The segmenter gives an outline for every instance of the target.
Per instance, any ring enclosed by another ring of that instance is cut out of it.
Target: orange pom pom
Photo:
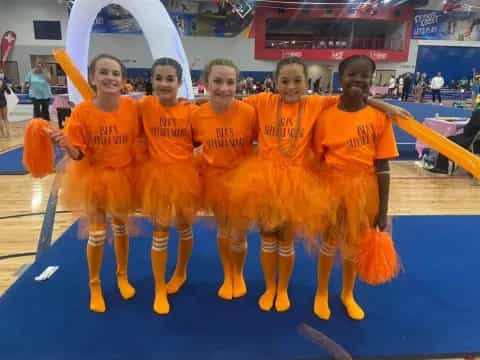
[[[42,178],[54,171],[54,163],[55,157],[52,143],[46,130],[49,126],[49,123],[43,119],[37,118],[30,121],[25,130],[24,140],[23,165],[31,174],[35,178]]]
[[[400,260],[391,237],[388,233],[378,231],[374,229],[369,229],[361,239],[358,257],[357,268],[359,278],[370,285],[378,285],[386,283],[390,281],[396,277],[400,271],[401,267]]]

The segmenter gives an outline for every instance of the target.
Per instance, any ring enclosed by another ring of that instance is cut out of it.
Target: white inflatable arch
[[[187,98],[194,98],[193,93],[189,65],[179,34],[168,13],[160,0],[76,0],[71,11],[68,23],[66,45],[67,53],[86,79],[87,77],[88,55],[91,30],[98,12],[105,7],[112,4],[117,4],[129,11],[139,24],[148,43],[154,59],[161,57],[170,57],[176,59],[183,67],[183,83],[178,95]],[[77,104],[83,99],[72,84],[68,82],[69,99]]]

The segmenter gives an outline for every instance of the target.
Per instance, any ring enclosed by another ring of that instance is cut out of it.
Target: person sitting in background
[[[477,108],[472,113],[470,120],[464,128],[462,133],[448,137],[448,139],[452,141],[466,149],[468,149],[477,134],[480,130],[480,102],[477,102]],[[442,154],[439,153],[435,166],[430,171],[437,173],[448,174],[449,163],[449,159]],[[475,146],[475,151],[480,151],[480,142],[479,145]]]

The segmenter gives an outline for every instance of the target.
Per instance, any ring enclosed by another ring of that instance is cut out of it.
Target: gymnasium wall
[[[50,55],[52,49],[64,46],[68,16],[65,4],[60,6],[56,0],[2,0],[2,11],[0,11],[0,33],[10,30],[17,32],[17,44],[9,60],[18,62],[20,78],[23,79],[30,68],[30,55]],[[258,60],[254,60],[254,39],[234,38],[197,37],[184,37],[183,42],[192,70],[201,70],[209,60],[215,57],[224,57],[234,59],[243,71],[250,71],[260,73],[273,71],[276,62]],[[151,54],[142,35],[93,34],[90,50],[90,56],[103,52],[113,53],[122,59],[127,67],[133,69],[149,68],[152,62]],[[378,63],[378,68],[385,70],[395,70],[398,74],[415,71],[416,67],[418,45],[479,47],[480,42],[441,41],[412,40],[410,43],[409,58],[407,62],[397,63]],[[33,33],[33,19],[38,20],[57,20],[61,22],[63,40],[35,40]],[[333,62],[321,62],[325,65],[329,65],[336,71],[337,63]]]
[[[0,33],[10,30],[16,32],[17,36],[16,46],[10,57],[9,61],[17,61],[19,68],[20,78],[23,79],[25,75],[30,69],[30,55],[49,55],[53,49],[65,46],[66,27],[68,20],[68,14],[65,5],[59,5],[56,0],[2,0],[2,9],[0,13]],[[214,57],[232,58],[239,64],[242,70],[258,71],[259,72],[272,71],[274,67],[274,62],[257,60],[254,59],[254,39],[234,38],[235,39],[207,37],[183,37],[183,43],[192,69],[197,70],[203,69],[206,63]],[[121,58],[129,68],[149,68],[152,63],[152,57],[144,37],[140,35],[98,34],[92,34],[90,53],[91,57],[101,52],[105,52],[114,54]],[[56,20],[61,22],[63,40],[58,41],[50,40],[34,40],[33,20]]]
[[[476,41],[468,42],[464,42],[452,41],[447,44],[438,44],[440,41],[421,41],[418,47],[418,55],[416,65],[416,71],[425,72],[431,76],[437,72],[441,71],[446,81],[454,80],[458,80],[464,77],[471,80],[472,74],[472,69],[475,68],[478,73],[480,70],[480,42]]]

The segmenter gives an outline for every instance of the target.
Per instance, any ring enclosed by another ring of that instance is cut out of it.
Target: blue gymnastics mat
[[[312,312],[316,283],[316,259],[306,255],[300,245],[297,249],[297,259],[290,286],[291,310],[285,313],[263,312],[258,309],[257,300],[263,290],[263,279],[259,261],[259,239],[256,233],[249,235],[249,252],[245,272],[249,291],[246,297],[229,302],[218,299],[216,292],[221,280],[221,268],[216,247],[215,232],[202,221],[194,227],[195,245],[190,265],[188,282],[178,295],[170,297],[171,314],[163,317],[152,312],[153,282],[149,257],[151,226],[145,221],[141,222],[142,235],[131,240],[130,279],[137,291],[136,297],[128,302],[121,299],[115,284],[115,269],[113,249],[107,246],[102,274],[102,283],[107,306],[107,313],[97,314],[88,311],[88,284],[84,242],[76,239],[77,227],[73,226],[34,264],[18,280],[0,299],[0,358],[12,360],[41,359],[207,359],[211,360],[278,359],[329,359],[328,353],[297,332],[298,325],[305,323],[320,331],[345,348],[355,359],[382,358],[398,359],[451,357],[480,353],[480,296],[478,262],[480,251],[477,227],[479,218],[472,216],[416,216],[394,218],[394,236],[405,270],[395,282],[379,287],[371,287],[358,282],[356,296],[366,311],[366,320],[356,323],[347,317],[338,297],[341,286],[339,268],[333,271],[331,289],[332,319],[327,322],[317,319]],[[33,278],[50,265],[60,265],[59,270],[47,282],[36,282]],[[168,274],[172,273],[176,257],[177,235],[172,234]]]

